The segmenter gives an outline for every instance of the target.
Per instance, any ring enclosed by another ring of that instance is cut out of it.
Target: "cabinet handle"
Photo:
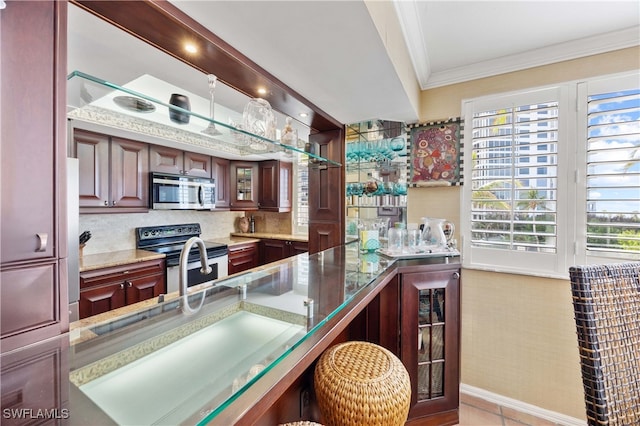
[[[132,282],[130,281],[125,281],[125,283],[127,286],[127,287],[131,288],[132,286]]]
[[[108,206],[109,204],[107,200],[105,200],[104,203],[105,206]]]
[[[124,289],[124,283],[121,283],[120,285],[120,289]]]
[[[38,238],[38,245],[36,249],[36,252],[43,252],[46,250],[48,242],[48,233],[37,233],[36,235]]]
[[[112,201],[112,206],[115,206],[116,205],[116,201]]]
[[[458,272],[454,272],[453,274],[453,278],[455,279],[459,279],[460,277],[460,273]]]

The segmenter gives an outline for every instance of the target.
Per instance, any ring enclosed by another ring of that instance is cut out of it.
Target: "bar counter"
[[[187,298],[162,301],[122,316],[74,330],[74,340],[68,335],[2,355],[2,380],[3,424],[22,424],[20,417],[42,414],[56,418],[59,424],[77,425],[128,424],[251,424],[259,420],[288,388],[298,379],[396,275],[399,264],[439,265],[459,262],[457,257],[429,258],[400,262],[374,253],[360,253],[357,243],[349,243],[313,255],[302,254],[214,282],[211,286],[193,291]],[[17,392],[21,392],[22,403],[15,403],[32,411],[7,411],[4,404]],[[31,399],[25,389],[33,386],[33,377],[39,377],[38,391]],[[42,376],[43,366],[53,371]]]

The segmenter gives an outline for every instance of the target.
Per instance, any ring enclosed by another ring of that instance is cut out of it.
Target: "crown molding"
[[[630,28],[601,35],[581,39],[503,57],[470,65],[437,72],[431,72],[425,84],[420,80],[420,86],[422,90],[434,88],[492,76],[579,58],[640,45],[640,25]]]
[[[420,15],[416,1],[408,1],[394,0],[395,9],[401,23],[402,32],[409,51],[411,60],[416,78],[422,90],[426,87],[431,73],[430,64],[427,47],[424,42],[425,38],[422,32],[422,26],[419,19]]]

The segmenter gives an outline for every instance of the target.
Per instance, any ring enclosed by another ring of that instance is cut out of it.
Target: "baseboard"
[[[585,426],[587,423],[583,420],[541,408],[537,406],[507,397],[479,388],[461,383],[460,388],[460,392],[478,398],[537,417],[543,419],[550,421],[557,424],[569,426]]]

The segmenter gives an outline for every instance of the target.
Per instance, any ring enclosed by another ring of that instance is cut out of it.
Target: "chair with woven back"
[[[569,269],[581,365],[587,420],[589,425],[640,425],[640,261],[606,265],[573,266]]]

